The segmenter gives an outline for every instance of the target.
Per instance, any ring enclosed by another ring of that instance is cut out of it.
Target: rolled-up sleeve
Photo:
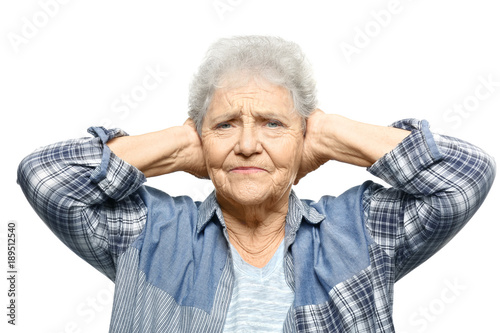
[[[483,202],[492,185],[495,175],[495,164],[494,159],[474,145],[455,138],[431,133],[428,122],[412,119],[405,119],[391,126],[410,130],[411,134],[394,149],[368,168],[371,173],[387,182],[393,187],[388,189],[374,183],[366,192],[363,200],[367,228],[374,239],[394,260],[396,280],[400,278],[429,258],[441,248],[467,223]]]
[[[57,143],[39,149],[23,159],[18,168],[18,182],[29,202],[40,217],[57,236],[72,250],[79,256],[114,281],[116,259],[141,232],[145,223],[147,210],[137,191],[146,180],[142,172],[114,155],[105,142],[115,137],[127,135],[119,129],[107,130],[101,127],[93,127],[88,130],[95,137],[76,139]]]

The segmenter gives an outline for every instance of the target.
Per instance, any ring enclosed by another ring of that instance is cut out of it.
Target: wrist
[[[323,114],[320,118],[316,120],[316,124],[314,126],[315,131],[313,131],[315,140],[312,142],[315,142],[317,155],[321,160],[338,160],[339,154],[343,154],[339,150],[340,146],[338,145],[343,141],[342,137],[341,130],[346,118],[333,114]]]
[[[189,161],[193,148],[193,140],[191,131],[184,125],[182,126],[176,126],[163,130],[162,141],[164,138],[166,145],[170,146],[170,149],[165,149],[163,159],[170,161],[171,172],[182,171],[187,171],[190,163]]]
[[[208,173],[207,173],[204,159],[201,139],[192,122],[188,121],[183,126],[179,126],[177,136],[183,138],[179,144],[179,149],[176,154],[176,171],[183,171],[191,174],[199,178],[208,178]]]

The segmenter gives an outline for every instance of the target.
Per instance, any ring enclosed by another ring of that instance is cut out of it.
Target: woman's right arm
[[[128,137],[125,133],[119,130],[108,130],[98,127],[90,129],[95,138],[86,138],[70,140],[50,145],[37,150],[23,159],[18,168],[18,182],[29,202],[40,217],[58,237],[62,241],[79,256],[113,280],[115,276],[115,265],[117,257],[129,246],[142,231],[146,221],[147,209],[138,192],[148,176],[164,174],[176,171],[186,171],[203,178],[203,166],[197,166],[194,161],[203,161],[199,139],[195,131],[188,125],[180,126],[149,134]]]
[[[191,119],[188,119],[183,126],[173,127],[159,131],[136,136],[124,136],[112,139],[107,144],[112,151],[120,158],[142,171],[146,177],[151,177],[170,173],[178,171],[183,171],[188,172],[200,178],[208,178],[201,146],[201,141],[195,129],[194,124]]]

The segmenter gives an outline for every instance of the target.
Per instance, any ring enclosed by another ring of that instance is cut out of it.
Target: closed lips
[[[257,167],[237,167],[230,170],[231,172],[240,173],[253,173],[265,171],[267,170]]]

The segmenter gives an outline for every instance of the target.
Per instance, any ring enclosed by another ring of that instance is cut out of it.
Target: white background
[[[313,65],[318,83],[320,106],[327,113],[338,113],[356,120],[383,125],[408,117],[429,119],[432,128],[474,143],[499,158],[496,117],[500,104],[500,22],[496,2],[487,0],[459,1],[404,0],[398,1],[266,1],[262,0],[148,1],[94,1],[17,0],[0,4],[0,108],[2,112],[2,178],[0,239],[2,276],[6,275],[6,247],[7,221],[16,221],[18,242],[17,326],[7,325],[7,285],[5,277],[0,284],[0,331],[15,332],[107,332],[111,313],[112,283],[66,248],[48,229],[29,206],[16,182],[16,169],[21,159],[39,146],[84,135],[87,127],[105,122],[124,129],[131,134],[139,134],[181,124],[186,119],[188,84],[208,45],[220,37],[241,34],[261,34],[278,35],[301,44]],[[494,186],[483,206],[461,233],[438,254],[395,285],[394,318],[397,332],[491,332],[497,329],[500,293],[497,276],[499,220],[497,210],[499,195],[498,186]],[[303,180],[296,190],[300,197],[317,200],[323,194],[337,195],[371,177],[364,169],[330,162]],[[149,185],[157,186],[173,195],[186,194],[200,200],[210,192],[210,183],[181,173],[148,180]],[[169,73],[133,108],[116,112],[122,94],[137,93],[150,68]],[[466,103],[468,109],[460,114],[449,108]],[[347,56],[341,49],[348,44],[358,52]],[[381,15],[389,8],[394,12],[389,17]],[[494,81],[487,88],[480,79]],[[370,36],[365,37],[359,32],[367,29]]]

